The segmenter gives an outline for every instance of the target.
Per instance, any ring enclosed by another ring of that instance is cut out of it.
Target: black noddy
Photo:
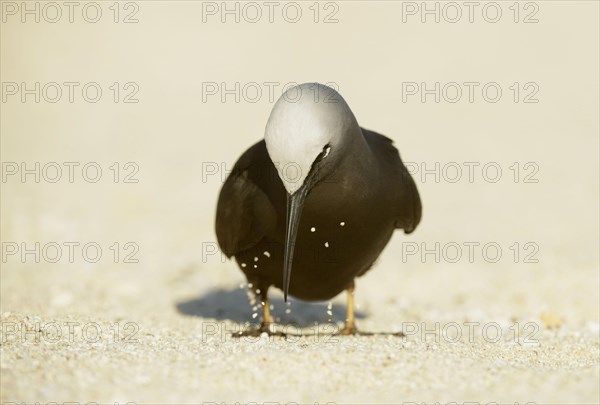
[[[271,333],[268,294],[269,287],[274,286],[282,290],[286,301],[290,295],[302,300],[319,301],[331,299],[344,290],[348,291],[346,322],[341,334],[357,334],[353,308],[354,279],[368,271],[388,242],[396,228],[410,234],[420,222],[422,209],[419,193],[398,152],[389,138],[359,126],[353,113],[341,95],[332,88],[316,83],[306,83],[287,90],[274,105],[266,126],[264,139],[253,145],[239,158],[221,189],[216,213],[216,232],[220,249],[229,257],[234,257],[262,305],[262,323],[256,333]]]

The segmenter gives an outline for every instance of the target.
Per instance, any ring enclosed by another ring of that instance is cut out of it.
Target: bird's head
[[[288,89],[278,100],[272,110],[265,129],[265,142],[270,157],[287,192],[292,195],[310,180],[311,169],[319,169],[318,165],[333,156],[339,155],[340,150],[347,138],[356,132],[358,125],[354,116],[348,105],[339,93],[330,87],[316,83],[305,83]]]
[[[288,89],[274,105],[265,129],[265,140],[268,153],[287,192],[287,220],[283,282],[285,300],[287,300],[295,241],[304,200],[312,187],[330,171],[335,168],[335,163],[343,154],[345,147],[362,134],[354,115],[345,101],[339,93],[330,87],[316,83],[306,83]]]

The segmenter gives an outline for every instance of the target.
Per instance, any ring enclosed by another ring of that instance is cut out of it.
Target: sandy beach
[[[438,9],[439,23],[416,2],[279,2],[270,16],[268,4],[228,2],[232,15],[219,2],[143,2],[78,4],[69,22],[69,9],[58,2],[59,20],[55,8],[37,2],[39,21],[20,10],[24,3],[2,2],[0,74],[3,88],[0,121],[2,174],[1,191],[0,401],[4,403],[198,404],[202,403],[393,404],[403,403],[600,404],[599,133],[599,3],[551,1],[524,3],[478,3],[469,22],[469,9],[461,3],[427,2]],[[244,274],[219,252],[214,229],[215,208],[220,187],[242,151],[262,138],[271,107],[287,85],[311,81],[328,83],[344,96],[361,125],[392,138],[416,181],[423,203],[423,221],[412,235],[397,232],[371,271],[356,281],[357,327],[373,336],[334,336],[345,317],[345,294],[327,302],[285,304],[280,290],[271,289],[273,315],[289,336],[233,339],[230,335],[260,320],[247,298]]]

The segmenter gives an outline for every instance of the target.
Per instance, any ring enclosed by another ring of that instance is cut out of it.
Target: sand
[[[0,402],[154,403],[476,403],[600,404],[599,140],[598,2],[537,2],[539,23],[514,23],[510,3],[503,3],[502,22],[421,23],[419,16],[402,21],[403,2],[338,2],[337,24],[314,23],[307,2],[301,22],[221,22],[219,16],[202,21],[202,2],[138,2],[138,23],[114,23],[110,4],[102,2],[102,22],[21,23],[18,16],[1,24],[1,82],[33,83],[96,82],[104,91],[97,104],[81,99],[52,102],[9,96],[0,109],[2,178],[1,189]],[[213,228],[216,201],[224,176],[244,149],[261,138],[271,106],[266,82],[276,82],[274,94],[293,81],[335,82],[362,125],[392,137],[415,176],[424,206],[423,222],[412,235],[396,234],[372,270],[356,282],[358,328],[376,335],[344,337],[330,335],[344,319],[344,295],[331,302],[284,304],[280,291],[272,291],[273,314],[293,337],[234,340],[229,334],[256,320],[245,293],[243,273],[218,253]],[[454,82],[497,83],[504,92],[501,101],[465,100],[403,98],[403,85],[426,82],[429,88]],[[136,103],[122,103],[129,81],[137,84]],[[23,164],[39,173],[25,176],[6,174]],[[263,92],[257,101],[241,90],[256,83]],[[222,83],[240,92],[222,101]],[[537,84],[536,103],[522,102]],[[77,162],[72,183],[67,175],[69,162]],[[517,81],[521,90],[515,103],[510,87]],[[63,169],[62,179],[52,182],[56,165]],[[98,166],[103,172],[97,183],[89,180]],[[122,89],[115,103],[113,83]],[[321,8],[320,20],[334,10]],[[123,8],[120,19],[133,10]],[[520,19],[532,9],[521,9]]]

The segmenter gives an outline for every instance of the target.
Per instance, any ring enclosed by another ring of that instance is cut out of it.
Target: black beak
[[[309,188],[307,185],[307,180],[303,185],[291,195],[288,192],[287,199],[287,221],[285,245],[283,280],[284,301],[287,302],[287,301],[294,251],[298,227],[300,220],[303,204]]]

